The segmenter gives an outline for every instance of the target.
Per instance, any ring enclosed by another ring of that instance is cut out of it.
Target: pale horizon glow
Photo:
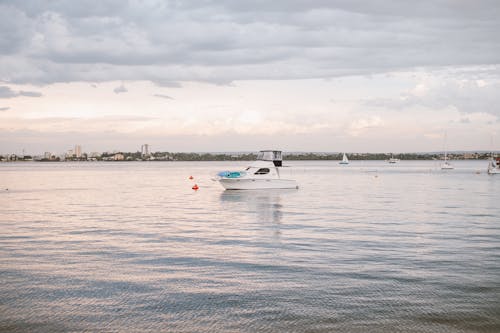
[[[72,2],[43,2],[35,8],[9,1],[0,5],[4,28],[0,35],[0,154],[17,153],[39,154],[45,151],[62,153],[80,144],[85,152],[136,151],[147,142],[154,151],[186,151],[199,152],[254,151],[272,148],[288,151],[337,152],[419,152],[449,150],[500,150],[500,39],[497,33],[500,27],[494,14],[500,11],[498,4],[480,1],[473,10],[466,4],[425,2],[415,11],[388,3],[382,9],[402,17],[386,15],[373,8],[334,2],[329,6],[314,2],[280,10],[263,2],[250,10],[231,3],[194,2],[176,7],[160,2],[130,3],[119,9],[113,9],[113,1],[106,1],[97,9],[78,8],[78,14],[71,8]],[[433,17],[426,17],[427,10],[433,12]],[[137,17],[135,10],[146,16]]]

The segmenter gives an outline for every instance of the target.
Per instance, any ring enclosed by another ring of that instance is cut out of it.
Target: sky
[[[360,1],[356,0],[260,1],[138,1],[107,0],[91,1],[12,1],[0,0],[0,153],[22,153],[64,152],[79,144],[85,152],[136,151],[146,142],[155,151],[223,152],[280,149],[286,151],[342,152],[415,152],[452,150],[500,150],[500,2],[486,0]]]

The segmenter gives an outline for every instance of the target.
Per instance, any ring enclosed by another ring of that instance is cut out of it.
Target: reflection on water
[[[225,191],[220,194],[220,199],[224,209],[235,209],[239,210],[243,207],[250,212],[254,212],[257,216],[258,220],[263,221],[268,221],[277,224],[281,223],[282,215],[283,215],[281,210],[283,207],[281,201],[283,196],[289,196],[295,194],[297,190],[251,190],[249,191]]]
[[[395,166],[374,162],[355,161],[341,169],[336,162],[295,162],[289,170],[300,184],[300,190],[252,191],[226,191],[209,179],[216,171],[232,168],[226,163],[76,163],[52,164],[28,163],[0,165],[0,188],[10,188],[0,192],[0,332],[65,332],[69,331],[114,332],[257,332],[500,332],[500,210],[498,196],[500,178],[476,172],[482,168],[481,161],[457,162],[452,172],[442,173],[434,162],[402,162]],[[193,192],[189,174],[194,176],[200,190]]]
[[[282,200],[282,196],[289,196],[295,194],[297,190],[251,190],[247,191],[225,191],[220,194],[220,200],[222,205],[222,209],[226,210],[245,211],[249,214],[254,214],[257,221],[262,224],[261,228],[266,230],[272,228],[273,235],[275,239],[275,242],[279,242],[279,239],[281,232],[280,226],[282,222],[283,212],[282,213],[283,206],[281,202]]]

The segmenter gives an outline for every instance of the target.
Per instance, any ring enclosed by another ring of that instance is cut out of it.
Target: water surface
[[[485,172],[487,161],[454,161],[455,170],[441,171],[436,161],[406,161],[393,165],[378,161],[354,161],[347,167],[332,161],[289,162],[285,172],[299,181],[299,190],[253,191],[225,191],[209,178],[216,172],[245,166],[247,162],[0,163],[0,331],[11,332],[37,331],[42,332],[88,331],[93,332],[333,332],[500,332],[500,175],[488,176]],[[201,187],[197,192],[190,189],[195,182]]]

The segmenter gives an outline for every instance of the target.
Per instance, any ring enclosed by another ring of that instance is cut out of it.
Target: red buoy
[[[197,184],[196,184],[191,188],[194,190],[198,190],[199,188]]]
[[[191,180],[195,178],[193,176],[189,176],[189,180],[190,178]]]

